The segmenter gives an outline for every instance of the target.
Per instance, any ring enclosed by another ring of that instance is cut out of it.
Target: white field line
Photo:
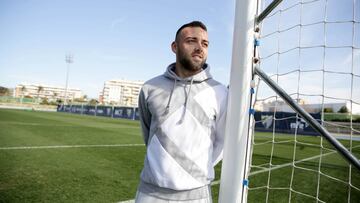
[[[271,170],[274,170],[282,168],[293,165],[294,164],[295,164],[311,160],[318,158],[323,157],[336,153],[336,151],[332,151],[334,152],[330,152],[322,155],[319,155],[307,158],[293,162],[288,163],[269,168],[257,171],[254,172],[249,174],[249,176],[255,175],[260,173],[267,172]]]
[[[43,126],[60,127],[75,127],[77,126],[71,125],[66,125],[50,124],[36,123],[18,122],[4,121],[0,121],[0,124],[8,124],[17,125],[34,126]],[[121,128],[132,128],[130,129],[140,128],[137,126],[130,126],[122,124],[115,124],[117,125],[110,126],[106,126],[106,128],[114,128],[118,129]],[[84,125],[81,127],[94,127],[91,125]]]
[[[129,147],[142,146],[146,146],[143,144],[115,144],[113,145],[64,145],[46,146],[29,146],[11,147],[0,147],[0,150],[15,150],[40,149],[47,149],[66,148],[85,148],[104,147]]]
[[[307,158],[293,162],[288,163],[280,165],[278,165],[274,167],[268,168],[261,170],[250,173],[249,176],[255,175],[261,173],[267,172],[271,170],[274,170],[282,168],[293,165],[293,164],[300,163],[306,161],[312,160],[318,158],[322,156],[324,156],[322,157],[330,155],[337,152],[335,151],[320,155],[319,155]],[[220,182],[220,180],[216,180],[218,181],[214,181],[210,184],[213,186],[214,185],[218,185]]]
[[[268,172],[270,170],[274,170],[289,166],[291,166],[293,163],[291,162],[292,163],[288,163],[281,165],[279,165],[275,167],[265,169],[251,173],[248,175],[250,176],[261,173],[266,172]],[[299,163],[305,161],[307,161],[318,158],[321,156],[327,156],[336,152],[335,150],[334,152],[330,152],[326,154],[316,156],[307,158],[305,159],[299,160],[295,162],[294,163]],[[135,201],[136,200],[132,199],[130,200],[129,200],[118,202],[119,203],[134,203]],[[220,184],[220,180],[216,180],[211,183],[211,187],[212,186]]]
[[[5,124],[18,125],[33,126],[46,126],[61,127],[72,127],[72,125],[64,125],[50,124],[34,123],[18,122],[14,122],[0,121],[0,124]]]
[[[135,203],[135,199],[130,199],[132,200],[121,201],[117,203]]]
[[[274,167],[268,168],[261,170],[250,173],[249,176],[255,175],[261,173],[267,172],[271,170],[274,170],[289,166],[299,163],[311,160],[318,158],[322,156],[323,157],[336,153],[338,151],[334,151],[321,155],[319,155],[307,158],[293,162],[288,163],[280,165],[278,165]],[[219,180],[211,182],[211,185],[218,185],[220,182],[220,180]],[[355,146],[357,147],[353,147],[353,149],[356,148],[360,147],[360,146]]]
[[[256,171],[252,173],[249,174],[249,176],[255,175],[260,173],[267,172],[271,170],[274,170],[289,166],[294,165],[292,164],[300,163],[306,161],[312,160],[318,158],[322,156],[327,156],[337,152],[338,151],[334,151],[321,155],[319,155],[307,158],[293,162],[288,163],[280,165],[275,166],[275,167],[263,169],[263,170]],[[124,201],[117,202],[120,203],[133,203],[136,201],[133,199]],[[212,186],[220,184],[220,180],[216,180],[211,183],[211,187]],[[356,148],[358,147],[353,147]]]

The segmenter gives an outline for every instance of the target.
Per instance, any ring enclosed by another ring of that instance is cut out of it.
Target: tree
[[[87,95],[83,95],[83,96],[79,98],[75,98],[74,101],[74,102],[78,102],[83,103],[87,101]]]
[[[26,90],[27,90],[26,86],[22,85],[21,90],[23,96]]]
[[[9,96],[10,92],[10,90],[8,88],[0,86],[0,96]]]
[[[21,103],[23,103],[24,95],[25,97],[25,91],[28,89],[23,85],[22,84],[21,91]]]
[[[44,99],[43,97],[41,104],[48,105],[49,103],[48,99],[45,97]]]
[[[53,99],[56,100],[59,94],[56,92],[54,92],[53,95]]]
[[[89,102],[89,104],[93,106],[97,105],[98,101],[95,99],[91,99]]]
[[[347,107],[346,106],[342,106],[339,110],[338,113],[349,113],[349,111]]]
[[[331,108],[324,108],[324,113],[333,113],[333,109]]]
[[[63,103],[63,100],[59,98],[56,100],[57,104],[59,104],[59,105]]]
[[[84,99],[82,98],[76,98],[72,100],[75,102],[81,103],[84,102]]]
[[[41,93],[44,89],[44,87],[40,85],[38,87],[37,94],[37,98],[38,102],[39,100],[40,91]]]

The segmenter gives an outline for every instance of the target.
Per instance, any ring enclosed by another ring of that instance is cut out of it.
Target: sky
[[[293,98],[297,97],[296,93],[302,94],[299,99],[304,99],[306,103],[340,103],[352,100],[360,111],[360,1],[346,0],[303,0],[300,4],[298,0],[284,0],[263,23],[260,44],[261,69],[270,75],[274,75],[273,79],[289,94],[293,94]],[[267,98],[276,94],[272,91],[268,91],[269,88],[260,88],[258,92],[258,98]],[[324,102],[322,96],[317,95],[325,95]]]
[[[65,61],[65,54],[72,54],[74,58],[69,70],[69,87],[79,89],[90,98],[97,98],[105,81],[116,79],[138,80],[145,81],[163,73],[168,65],[175,61],[175,54],[170,50],[170,45],[174,39],[176,31],[180,26],[194,20],[199,20],[207,24],[210,43],[208,61],[213,77],[225,85],[229,84],[235,10],[235,0],[156,0],[150,1],[140,0],[14,0],[0,0],[0,86],[14,88],[17,84],[28,83],[65,87],[67,65]],[[289,93],[325,94],[330,97],[339,97],[339,100],[328,102],[342,102],[347,99],[352,99],[360,105],[360,27],[360,1],[344,0],[305,0],[284,0],[264,22],[261,31],[262,38],[260,44],[261,68],[270,75],[281,74],[277,79],[280,85]],[[344,72],[348,74],[335,73],[309,72],[305,71],[323,68],[327,71]],[[265,98],[275,93],[268,90],[261,90],[257,96]],[[296,73],[284,74],[299,68],[303,71],[300,77]],[[262,7],[264,8],[273,0],[264,0]],[[317,99],[309,102],[322,102],[319,96]],[[311,48],[293,49],[295,47],[312,47]],[[282,54],[268,57],[277,52]]]
[[[208,28],[210,42],[208,60],[214,78],[225,84],[229,83],[234,16],[235,0],[215,0],[211,1],[201,0],[184,0],[180,1],[170,0],[157,0],[151,1],[139,0],[0,0],[0,86],[12,88],[21,83],[30,83],[64,87],[66,82],[66,75],[67,65],[65,61],[65,54],[73,54],[74,61],[70,66],[68,87],[81,89],[89,98],[97,98],[105,81],[115,79],[139,80],[144,81],[163,73],[168,65],[175,61],[175,56],[170,47],[177,29],[183,24],[196,20],[204,22]]]

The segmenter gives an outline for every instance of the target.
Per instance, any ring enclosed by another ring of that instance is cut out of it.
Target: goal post
[[[247,184],[247,170],[249,162],[250,152],[250,138],[249,134],[250,110],[251,89],[250,85],[252,78],[252,63],[254,43],[254,29],[257,5],[257,2],[253,0],[237,0],[235,8],[235,21],[233,43],[231,68],[229,89],[227,115],[227,119],[224,146],[224,152],[221,175],[219,201],[221,203],[246,202]]]

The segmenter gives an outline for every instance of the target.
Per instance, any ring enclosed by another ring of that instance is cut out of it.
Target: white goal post
[[[247,170],[249,162],[250,152],[249,154],[250,146],[249,125],[250,105],[251,99],[250,84],[252,76],[252,63],[254,43],[254,29],[257,5],[257,1],[253,0],[237,0],[235,8],[235,21],[233,43],[231,68],[228,101],[228,109],[224,148],[224,158],[222,164],[222,168],[220,186],[219,203],[229,203],[246,201]]]

